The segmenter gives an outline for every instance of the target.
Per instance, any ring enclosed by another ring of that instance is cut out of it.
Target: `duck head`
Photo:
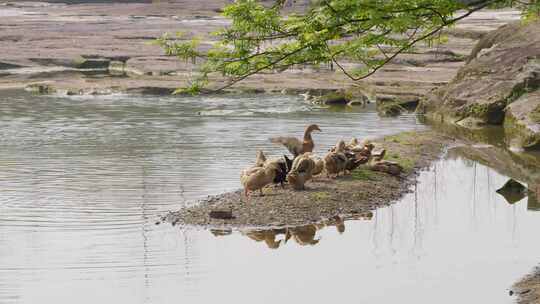
[[[317,131],[322,132],[318,125],[316,124],[313,124],[309,125],[306,129],[306,133],[310,133],[314,131]]]
[[[374,145],[371,143],[366,143],[364,146],[364,148],[370,151],[370,152],[374,149]]]
[[[346,145],[344,141],[342,140],[341,140],[336,144],[335,148],[335,152],[343,152],[345,149]]]

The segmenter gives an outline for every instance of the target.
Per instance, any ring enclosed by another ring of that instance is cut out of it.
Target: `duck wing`
[[[384,148],[383,150],[379,152],[380,151],[376,152],[372,152],[373,159],[376,161],[380,161],[384,159],[386,152],[386,151]]]
[[[303,142],[298,139],[294,137],[275,137],[270,139],[271,142],[276,144],[280,144],[286,147],[291,154],[296,157],[297,156],[302,153],[303,147]]]
[[[275,176],[273,182],[273,183],[278,184],[283,184],[286,180],[286,178],[288,171],[286,160],[283,158],[281,158],[277,159],[269,160],[265,165],[266,167],[271,168],[275,171]]]
[[[292,171],[300,173],[307,173],[305,172],[311,173],[314,168],[314,162],[311,158],[307,157],[298,157],[293,163]]]
[[[259,150],[257,153],[257,154],[256,160],[255,167],[262,167],[266,161],[267,159],[263,151]]]
[[[241,184],[244,186],[252,179],[254,178],[264,170],[262,167],[252,167],[241,171],[240,178]]]

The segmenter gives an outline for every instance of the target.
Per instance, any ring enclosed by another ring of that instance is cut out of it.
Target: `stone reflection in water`
[[[540,154],[536,152],[522,152],[518,153],[496,146],[489,145],[480,147],[462,146],[456,147],[448,151],[448,155],[449,159],[455,159],[465,157],[465,163],[474,166],[477,162],[491,168],[499,173],[528,184],[524,191],[517,190],[499,189],[498,193],[504,197],[509,204],[513,204],[527,197],[527,209],[533,211],[540,210],[540,206],[538,200],[540,196]]]
[[[538,189],[535,189],[534,185],[532,185],[528,188],[516,181],[511,178],[504,186],[496,191],[499,194],[504,197],[509,204],[513,204],[518,202],[527,197],[527,209],[532,211],[536,211],[540,210],[540,206],[538,200]]]
[[[328,227],[335,227],[337,232],[342,235],[345,231],[345,220],[371,220],[373,216],[372,212],[363,213],[344,217],[337,216],[322,222],[303,226],[265,229],[257,229],[240,232],[244,235],[257,242],[264,242],[269,249],[276,249],[286,244],[292,239],[297,244],[301,246],[314,245],[318,244],[321,240],[317,236],[317,232]],[[210,229],[210,232],[217,237],[224,236],[232,234],[232,229],[228,228],[222,229]]]
[[[503,196],[509,204],[513,204],[521,200],[527,196],[527,188],[520,183],[512,179],[510,179],[499,189],[495,191],[502,196]]]

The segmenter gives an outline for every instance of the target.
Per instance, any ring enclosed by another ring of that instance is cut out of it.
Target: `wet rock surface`
[[[506,109],[505,126],[505,130],[510,146],[514,147],[530,149],[540,149],[540,89],[532,93],[527,93],[521,96],[515,101],[510,104]]]
[[[540,138],[540,126],[537,120],[531,118],[528,114],[534,112],[540,102],[538,92],[540,85],[540,21],[524,25],[514,22],[484,36],[475,47],[470,56],[470,62],[459,70],[455,78],[447,85],[430,93],[421,103],[421,111],[425,112],[432,120],[453,123],[469,128],[475,128],[487,125],[500,125],[504,122],[508,135],[508,141],[520,148],[532,148],[537,146]]]
[[[407,177],[428,166],[432,160],[438,158],[446,144],[451,140],[447,137],[433,132],[409,132],[386,137],[375,143],[387,150],[388,160],[400,164],[406,171],[398,177],[386,173],[373,171],[361,166],[350,175],[332,179],[321,176],[306,184],[307,191],[295,191],[287,187],[283,189],[279,186],[266,188],[264,196],[253,195],[247,202],[240,190],[208,198],[192,206],[166,215],[163,220],[175,225],[181,225],[225,228],[256,227],[262,228],[298,226],[322,222],[334,217],[353,218],[394,202],[404,194],[413,180]],[[213,218],[210,213],[222,210],[231,211],[232,215],[228,220]]]
[[[0,88],[24,87],[30,83],[49,81],[56,92],[69,92],[106,91],[112,88],[116,91],[137,91],[160,94],[170,92],[193,78],[196,67],[192,62],[183,62],[174,57],[165,56],[163,51],[151,42],[166,32],[171,33],[182,32],[185,39],[200,37],[202,47],[208,49],[215,39],[208,34],[228,24],[227,20],[219,15],[219,11],[228,2],[223,0],[185,1],[128,1],[124,3],[78,3],[74,4],[0,0],[0,5],[3,11],[0,23]],[[420,44],[412,54],[405,54],[362,84],[369,87],[373,95],[420,97],[430,90],[449,81],[463,64],[478,38],[485,33],[519,17],[519,12],[504,10],[479,12],[461,23],[449,32],[449,43],[431,48]],[[256,90],[264,92],[303,92],[315,88],[322,90],[333,91],[351,87],[352,82],[341,73],[329,67],[298,66],[278,74],[256,75],[235,86],[232,90]],[[107,73],[101,77],[88,77],[87,69],[97,69]],[[343,62],[346,68],[356,68],[359,64],[352,62]],[[214,79],[216,85],[222,84],[224,79]]]

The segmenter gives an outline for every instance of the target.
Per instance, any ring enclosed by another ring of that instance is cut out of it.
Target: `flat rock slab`
[[[229,21],[219,15],[220,10],[231,1],[224,0],[144,1],[137,3],[88,3],[72,4],[0,0],[0,51],[2,55],[0,69],[24,67],[33,73],[0,73],[0,88],[24,87],[33,82],[51,81],[56,92],[121,91],[139,91],[142,87],[158,89],[146,89],[142,92],[168,92],[175,88],[183,86],[192,78],[197,67],[190,62],[185,62],[166,56],[161,48],[151,42],[166,32],[172,34],[182,32],[185,39],[200,37],[202,49],[212,46],[214,38],[209,34],[227,25]],[[416,54],[404,54],[396,61],[363,83],[372,85],[377,94],[398,95],[404,93],[420,96],[439,84],[447,83],[455,74],[474,45],[475,39],[449,36],[449,43],[430,48],[419,44]],[[239,84],[235,89],[255,89],[267,92],[279,92],[284,89],[307,90],[314,88],[334,90],[348,88],[353,82],[340,73],[324,67],[298,66],[279,74],[270,73],[257,75]],[[465,32],[487,31],[520,16],[517,11],[490,11],[478,13],[459,23],[455,28]],[[88,77],[83,73],[61,70],[53,74],[40,72],[42,67],[78,67],[108,69],[115,76],[122,75],[127,77]],[[81,56],[91,56],[110,60],[80,61]],[[344,62],[345,67],[353,69],[359,67],[357,62]],[[224,79],[218,77],[213,80],[216,87],[224,84]],[[308,1],[296,1],[294,5],[300,5]],[[413,72],[415,81],[410,81]]]
[[[509,140],[509,144],[514,147],[530,149],[535,148],[540,148],[540,89],[532,93],[525,94],[509,105],[506,110],[505,129],[506,136]]]

